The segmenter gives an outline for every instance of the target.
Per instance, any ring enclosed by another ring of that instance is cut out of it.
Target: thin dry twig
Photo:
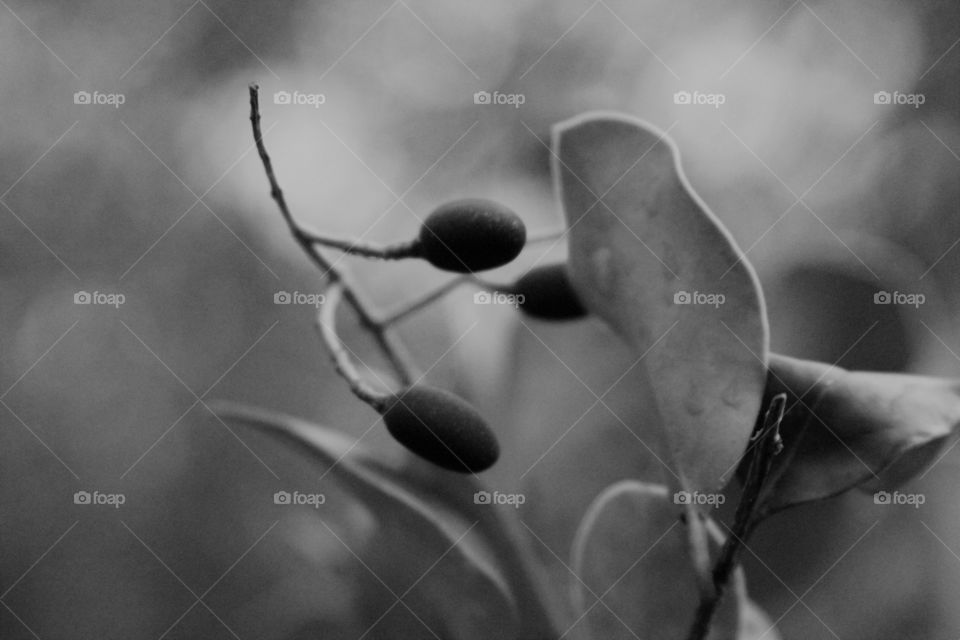
[[[364,301],[345,273],[338,269],[336,264],[328,260],[315,245],[316,236],[303,228],[292,215],[278,182],[271,160],[263,142],[259,104],[259,86],[252,83],[249,87],[250,105],[250,118],[256,146],[271,188],[270,193],[277,205],[293,237],[318,268],[327,276],[332,284],[341,283],[343,288],[343,297],[356,312],[362,325],[371,332],[404,385],[410,385],[421,376],[410,357],[391,329],[378,321],[371,310],[370,306]]]

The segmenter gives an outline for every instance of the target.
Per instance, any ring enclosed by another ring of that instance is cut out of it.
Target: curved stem
[[[377,322],[372,313],[369,306],[360,296],[344,273],[339,270],[335,264],[326,259],[314,244],[311,235],[305,231],[293,217],[280,187],[268,153],[263,142],[259,106],[259,86],[252,83],[249,87],[250,107],[250,119],[257,149],[271,188],[270,193],[294,238],[308,256],[333,283],[343,282],[343,297],[355,309],[363,326],[371,332],[405,386],[413,383],[420,375],[412,360],[391,330]]]
[[[337,372],[348,382],[350,389],[356,396],[379,412],[385,409],[389,395],[377,392],[360,376],[336,331],[336,312],[343,297],[344,287],[341,282],[333,282],[326,291],[326,298],[318,314],[317,325],[323,340],[329,351]]]

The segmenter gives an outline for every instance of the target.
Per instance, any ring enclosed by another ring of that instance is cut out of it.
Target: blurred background
[[[266,142],[294,213],[316,228],[382,242],[408,238],[432,207],[457,196],[488,196],[515,208],[533,234],[561,228],[549,176],[550,125],[591,108],[625,111],[665,129],[678,142],[690,182],[730,230],[757,270],[766,294],[774,350],[856,368],[956,375],[960,372],[960,217],[957,210],[960,170],[960,20],[952,2],[718,2],[601,0],[284,2],[6,0],[0,3],[0,142],[0,514],[0,635],[4,638],[358,638],[371,624],[367,610],[386,595],[332,531],[357,532],[370,518],[303,457],[259,436],[223,426],[205,408],[212,399],[233,399],[281,410],[346,432],[385,457],[399,454],[371,410],[355,401],[333,373],[313,328],[313,306],[274,304],[277,292],[319,293],[323,283],[294,245],[272,204],[248,126],[247,84],[261,83]],[[402,336],[434,382],[469,396],[493,422],[504,444],[503,462],[488,475],[494,486],[527,493],[522,518],[542,540],[536,551],[558,582],[570,580],[562,564],[583,509],[606,485],[623,478],[658,480],[657,466],[635,435],[645,429],[647,390],[615,387],[605,401],[620,419],[595,402],[632,359],[595,320],[554,327],[518,318],[509,308],[476,307],[465,289],[402,325]],[[753,594],[788,638],[953,638],[960,635],[960,534],[955,451],[910,488],[928,495],[923,509],[880,507],[858,493],[783,514],[761,527],[745,560]],[[370,264],[347,259],[343,263],[384,310],[446,279],[420,264]],[[296,487],[327,493],[323,528],[312,511],[273,504],[272,493]],[[507,281],[539,261],[563,258],[563,245],[539,244],[489,279]],[[345,316],[343,336],[366,363],[383,365],[369,341]],[[879,292],[923,295],[923,304],[874,304]],[[74,494],[123,495],[123,505],[75,504]],[[392,617],[365,637],[400,637]]]

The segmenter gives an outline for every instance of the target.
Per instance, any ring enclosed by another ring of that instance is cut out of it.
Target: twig
[[[559,229],[561,230],[547,231],[542,231],[528,236],[526,243],[527,247],[533,244],[560,239],[567,233],[567,229]]]
[[[334,282],[327,288],[324,302],[318,315],[317,325],[323,339],[329,350],[337,372],[346,379],[352,392],[359,398],[377,410],[382,411],[385,407],[389,396],[376,391],[360,376],[342,343],[336,331],[336,313],[344,292],[344,288],[342,282]]]
[[[464,284],[472,284],[481,289],[491,292],[508,292],[513,291],[513,285],[498,285],[479,277],[475,274],[469,273],[453,278],[413,300],[402,303],[395,309],[384,315],[379,322],[380,326],[388,327],[392,326],[431,304]]]
[[[472,274],[465,274],[451,279],[412,301],[405,302],[396,309],[385,315],[379,322],[384,326],[391,326],[422,309],[464,284],[476,280]]]
[[[420,244],[417,238],[408,241],[387,245],[382,245],[370,242],[365,242],[358,239],[346,239],[330,237],[308,229],[303,229],[304,233],[313,243],[334,248],[349,254],[386,260],[394,260],[419,256]]]
[[[365,301],[361,299],[356,288],[352,286],[345,274],[338,269],[335,264],[326,259],[314,245],[314,236],[304,230],[294,218],[290,212],[263,141],[260,122],[259,97],[259,86],[252,83],[249,87],[250,105],[250,118],[256,146],[271,188],[270,194],[276,203],[292,235],[304,251],[328,278],[332,284],[339,282],[343,284],[343,297],[356,311],[362,325],[370,331],[385,354],[404,385],[410,385],[420,376],[410,357],[391,330],[377,322]]]
[[[707,637],[713,617],[738,561],[739,555],[749,536],[762,519],[765,512],[763,501],[760,497],[774,459],[784,449],[779,430],[786,404],[786,394],[779,394],[772,399],[765,415],[763,426],[753,437],[755,452],[751,458],[732,529],[722,548],[712,572],[713,584],[712,592],[702,594],[688,638],[690,640],[702,640]]]

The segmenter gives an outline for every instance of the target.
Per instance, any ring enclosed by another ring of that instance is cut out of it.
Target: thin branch
[[[472,273],[458,276],[427,292],[416,299],[402,303],[395,309],[386,314],[379,320],[379,324],[384,327],[389,327],[394,325],[426,307],[464,284],[472,284],[481,289],[491,292],[513,292],[513,285],[499,285],[490,282]]]
[[[315,245],[313,237],[302,228],[292,215],[287,204],[262,138],[261,121],[259,106],[259,86],[252,83],[249,87],[250,105],[250,118],[256,146],[271,188],[270,194],[276,203],[293,237],[318,268],[330,279],[331,283],[342,282],[344,299],[355,309],[362,325],[371,332],[405,386],[411,384],[420,377],[417,369],[406,351],[389,328],[381,326],[374,317],[369,307],[349,281],[345,274],[338,269],[335,264],[326,259]]]
[[[419,240],[415,238],[408,241],[388,245],[384,245],[352,239],[335,238],[324,235],[308,229],[302,228],[303,232],[313,243],[337,249],[346,253],[371,258],[387,260],[394,260],[415,257],[419,257],[420,247]]]
[[[337,371],[348,383],[351,391],[359,398],[378,411],[385,409],[389,395],[377,392],[358,373],[347,351],[344,347],[336,331],[336,312],[343,297],[344,289],[342,282],[334,282],[327,288],[325,300],[318,315],[317,324],[321,336],[329,351]]]
[[[451,279],[412,301],[405,302],[396,309],[389,312],[379,321],[382,326],[392,326],[436,301],[462,285],[476,280],[472,274],[465,274]]]
[[[567,229],[563,228],[558,230],[550,231],[540,231],[527,237],[526,243],[527,247],[533,244],[560,239],[567,233]]]
[[[771,400],[765,416],[763,426],[753,437],[755,452],[751,458],[731,533],[725,542],[712,572],[713,588],[712,593],[702,594],[688,638],[690,640],[702,640],[707,637],[713,617],[737,564],[740,552],[757,524],[762,520],[765,513],[765,506],[760,498],[774,459],[784,449],[779,430],[786,404],[786,394],[779,394]]]

